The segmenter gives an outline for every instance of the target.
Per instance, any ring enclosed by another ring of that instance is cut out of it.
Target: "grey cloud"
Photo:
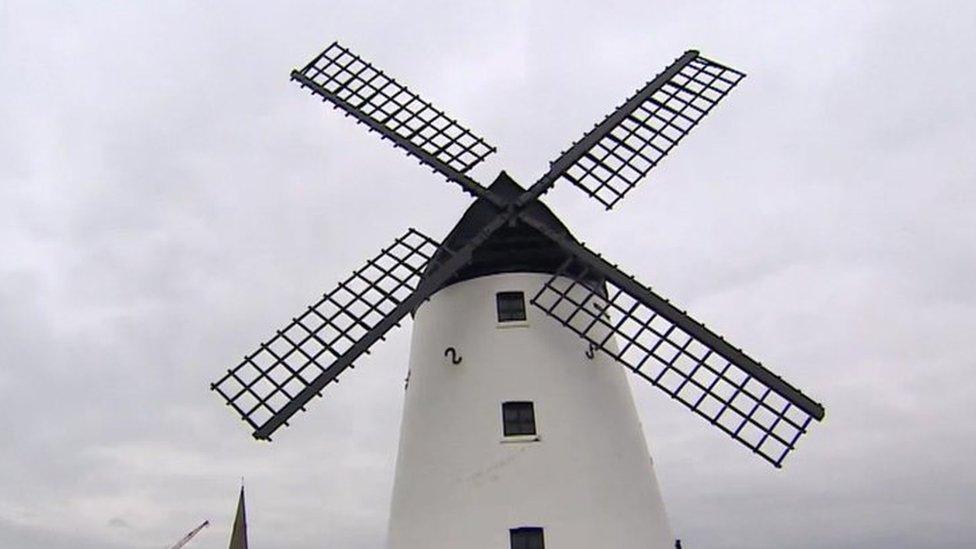
[[[0,399],[8,413],[0,456],[0,545],[7,547],[164,547],[207,518],[212,522],[193,547],[225,546],[240,476],[246,477],[253,546],[376,548],[382,543],[393,468],[409,330],[399,331],[271,444],[259,444],[206,388],[220,372],[409,225],[441,237],[468,202],[464,195],[287,82],[288,71],[336,37],[363,53],[499,145],[500,153],[474,174],[485,181],[504,168],[527,185],[562,148],[688,46],[749,72],[749,78],[615,211],[607,215],[572,187],[558,188],[545,199],[577,235],[825,403],[829,414],[777,472],[643,384],[633,385],[675,529],[690,547],[965,547],[976,533],[966,512],[976,505],[972,382],[976,262],[973,176],[976,79],[968,68],[974,10],[968,3],[789,6],[709,2],[692,6],[637,2],[508,4],[478,7],[442,2],[393,6],[378,2],[138,6],[85,3],[0,3],[0,385]]]

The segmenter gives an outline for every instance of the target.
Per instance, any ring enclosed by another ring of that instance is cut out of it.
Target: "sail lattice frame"
[[[393,142],[399,146],[398,138],[410,142],[426,154],[437,159],[458,172],[465,173],[496,151],[494,147],[409,89],[336,41],[316,57],[298,73],[316,86],[312,89],[350,114],[353,110],[393,133]]]
[[[326,370],[329,365],[347,351],[416,289],[427,265],[439,247],[438,242],[412,228],[346,279],[261,345],[211,386],[256,431],[282,409]]]
[[[650,82],[607,118],[619,120],[610,128],[603,128],[594,143],[560,174],[561,178],[568,180],[609,209],[620,200],[653,168],[735,87],[745,74],[696,54],[661,74],[670,77],[660,83]]]
[[[569,266],[569,262],[548,280],[530,302],[590,343],[591,347],[609,355],[777,467],[781,467],[783,460],[807,429],[813,416],[754,377],[738,365],[713,350],[623,290],[607,282],[606,293],[592,283],[593,274],[587,267]]]

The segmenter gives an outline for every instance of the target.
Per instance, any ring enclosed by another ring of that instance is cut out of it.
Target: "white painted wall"
[[[543,526],[547,549],[670,549],[675,546],[623,367],[597,352],[594,360],[585,357],[586,342],[528,303],[549,275],[519,273],[487,276],[455,284],[438,292],[417,311],[413,328],[409,384],[406,394],[389,529],[389,549],[508,549],[510,527]],[[534,401],[539,441],[506,441],[502,431],[501,403],[512,400]],[[495,294],[500,291],[524,291],[527,299],[527,322],[513,324],[496,322]],[[456,347],[463,361],[455,366],[443,355],[446,347]]]

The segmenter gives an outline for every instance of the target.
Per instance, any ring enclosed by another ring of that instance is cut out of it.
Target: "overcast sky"
[[[555,189],[545,200],[579,237],[824,404],[828,414],[778,471],[638,379],[633,387],[675,532],[693,548],[963,548],[976,537],[976,391],[973,335],[976,331],[976,108],[974,4],[967,2],[705,4],[532,2],[412,3],[410,8],[371,2],[245,3],[0,2],[0,407],[0,547],[45,549],[166,548],[206,518],[213,523],[189,547],[226,548],[240,476],[247,477],[252,547],[376,549],[385,536],[410,327],[402,328],[269,444],[259,443],[208,388],[209,382],[410,225],[441,239],[470,201],[463,193],[288,82],[288,72],[338,38],[500,147],[473,175],[485,183],[503,168],[526,186],[542,174],[552,158],[688,47],[750,74],[638,189],[609,214],[570,185]]]

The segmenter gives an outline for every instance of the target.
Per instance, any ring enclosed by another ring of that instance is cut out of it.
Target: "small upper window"
[[[510,292],[500,292],[496,294],[498,322],[522,321],[526,321],[526,315],[524,293],[519,291],[512,291]]]
[[[511,549],[544,549],[544,544],[543,529],[538,527],[521,527],[510,530]]]
[[[533,402],[506,402],[502,404],[503,420],[503,431],[505,436],[536,435],[536,430]]]

